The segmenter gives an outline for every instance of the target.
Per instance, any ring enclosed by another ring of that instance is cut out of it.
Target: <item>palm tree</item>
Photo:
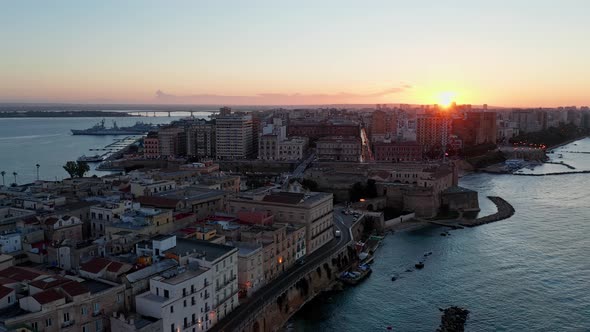
[[[40,165],[38,164],[36,164],[37,174],[37,181],[39,181],[39,171]]]
[[[1,171],[0,174],[2,177],[3,186],[5,186],[5,179],[6,171]]]
[[[16,172],[11,173],[13,174],[15,180],[14,183],[16,186],[17,182],[17,177],[18,173]]]

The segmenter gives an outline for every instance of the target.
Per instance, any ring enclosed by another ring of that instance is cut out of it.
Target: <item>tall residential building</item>
[[[458,135],[463,142],[463,146],[473,146],[488,143],[495,143],[497,136],[497,129],[496,112],[467,112],[462,119],[454,119],[452,128],[454,134]]]
[[[393,137],[397,135],[397,117],[395,111],[386,107],[382,107],[381,105],[377,105],[377,110],[373,112],[371,122],[371,133],[372,141],[382,141],[386,137]]]
[[[156,132],[149,132],[147,136],[144,139],[143,145],[144,147],[144,156],[147,158],[158,158],[160,155],[159,142],[158,133]]]
[[[216,119],[216,158],[229,160],[234,159],[245,159],[251,157],[254,151],[253,144],[253,125],[252,116],[247,114],[232,113],[228,113],[224,110]]]
[[[210,158],[214,158],[216,154],[216,135],[215,131],[216,127],[215,123],[211,121],[200,120],[187,127],[186,131],[187,143],[187,155],[192,156]]]
[[[166,126],[168,127],[161,128],[158,132],[159,144],[160,152],[161,156],[171,157],[178,156],[182,156],[186,155],[186,136],[184,128],[176,126]]]
[[[417,141],[422,147],[424,151],[446,147],[448,145],[452,127],[452,123],[450,118],[443,116],[434,116],[426,115],[417,119],[417,126],[416,135]]]

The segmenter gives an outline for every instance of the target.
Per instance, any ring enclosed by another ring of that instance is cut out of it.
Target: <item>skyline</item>
[[[545,107],[590,104],[585,88],[590,85],[590,68],[584,63],[590,54],[590,46],[585,45],[585,33],[590,27],[585,17],[590,4],[582,1],[563,1],[558,9],[551,1],[521,1],[517,4],[506,1],[483,4],[461,1],[423,5],[393,1],[373,1],[359,5],[353,2],[327,1],[320,6],[312,2],[279,5],[268,1],[247,2],[233,1],[230,11],[226,4],[209,4],[180,1],[173,5],[147,1],[107,2],[92,4],[63,1],[57,4],[23,1],[6,5],[0,15],[0,35],[5,42],[0,67],[0,103],[136,103],[260,105],[356,104],[390,103],[427,104],[440,103],[444,96],[453,95],[456,103],[481,104],[509,107]]]

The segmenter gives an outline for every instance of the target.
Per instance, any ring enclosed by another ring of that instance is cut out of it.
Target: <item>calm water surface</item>
[[[323,304],[296,316],[293,325],[297,331],[385,331],[390,324],[397,331],[435,331],[440,321],[440,313],[437,308],[453,305],[463,306],[471,310],[466,331],[590,331],[590,174],[584,174],[536,177],[504,175],[472,174],[461,179],[460,185],[480,192],[481,215],[495,213],[495,206],[486,199],[486,195],[498,195],[508,200],[516,209],[515,215],[510,219],[470,229],[452,231],[451,237],[440,237],[441,228],[431,228],[387,236],[377,253],[372,275],[362,284],[333,296],[332,302]],[[590,169],[590,155],[563,152],[563,160],[580,170]],[[590,138],[559,149],[563,151],[590,151]],[[428,250],[434,254],[426,259],[424,270],[407,272]],[[393,275],[400,277],[394,282],[390,281]],[[537,172],[546,172],[541,167]]]
[[[103,118],[0,118],[0,171],[6,171],[5,181],[7,185],[14,182],[13,172],[18,172],[17,179],[19,184],[30,182],[36,180],[36,164],[40,164],[40,178],[48,180],[62,179],[69,176],[62,167],[68,160],[75,160],[82,155],[93,155],[97,153],[88,150],[92,148],[101,148],[111,143],[117,138],[122,138],[126,136],[75,136],[71,135],[70,129],[85,129],[91,127]],[[159,117],[144,117],[104,118],[107,127],[111,127],[113,119],[120,126],[128,126],[140,121],[157,124],[168,123],[181,117],[157,116]],[[205,117],[211,113],[195,112],[195,117]],[[91,171],[89,175],[96,174],[101,175],[107,173]],[[161,116],[167,113],[156,113]]]

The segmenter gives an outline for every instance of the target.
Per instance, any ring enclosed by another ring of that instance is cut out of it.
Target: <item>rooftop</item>
[[[177,261],[170,259],[165,259],[146,267],[142,269],[126,275],[127,280],[132,283],[141,280],[149,278],[152,276],[172,268],[178,265]]]
[[[56,290],[54,289],[50,289],[35,294],[31,296],[38,302],[38,303],[43,305],[44,304],[56,301],[65,298],[65,297]]]
[[[92,295],[93,294],[98,293],[104,291],[113,287],[112,285],[95,280],[88,279],[84,279],[86,280],[80,283],[80,284],[88,289]]]
[[[170,249],[165,251],[175,253],[179,255],[183,255],[194,252],[202,254],[204,259],[208,261],[212,262],[226,255],[232,251],[237,249],[226,245],[212,243],[207,241],[201,240],[191,239],[177,238],[176,247]]]
[[[200,268],[197,266],[186,269],[182,268],[184,269],[171,270],[162,274],[160,278],[162,282],[173,285],[175,285],[183,282],[198,276],[208,271],[208,269],[204,268]]]
[[[192,186],[186,188],[164,192],[160,193],[155,196],[164,198],[182,200],[208,200],[222,197],[227,193],[223,191]]]

